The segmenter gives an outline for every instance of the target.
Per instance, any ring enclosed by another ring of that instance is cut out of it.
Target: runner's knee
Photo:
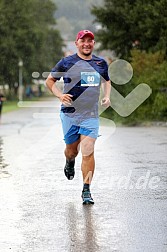
[[[78,150],[75,148],[70,147],[66,147],[65,151],[64,152],[66,157],[70,159],[74,159],[77,155],[78,154]]]
[[[94,146],[95,142],[93,141],[84,141],[84,139],[82,143],[81,141],[81,151],[83,158],[84,156],[88,157],[92,155],[93,155],[94,151]]]

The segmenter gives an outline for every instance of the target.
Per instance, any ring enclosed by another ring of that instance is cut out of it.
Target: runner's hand
[[[104,97],[101,101],[101,105],[107,108],[108,107],[111,105],[110,99],[108,97]]]
[[[72,104],[72,100],[71,97],[74,97],[72,95],[68,94],[62,94],[59,98],[63,105],[67,106]]]

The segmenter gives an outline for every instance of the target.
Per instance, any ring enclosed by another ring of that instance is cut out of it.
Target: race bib
[[[81,86],[87,87],[90,86],[99,86],[100,82],[100,74],[97,72],[81,72]]]

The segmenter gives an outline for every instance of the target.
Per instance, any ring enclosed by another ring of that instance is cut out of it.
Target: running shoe
[[[64,169],[65,176],[66,176],[68,180],[72,180],[74,178],[75,172],[74,167],[75,163],[75,159],[73,160],[68,160],[70,161],[66,160],[66,163]]]
[[[83,204],[85,205],[86,204],[94,204],[93,197],[92,199],[91,194],[89,190],[84,190],[86,191],[82,191],[82,195],[81,196],[83,200]]]

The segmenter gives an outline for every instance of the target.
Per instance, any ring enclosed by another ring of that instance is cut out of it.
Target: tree
[[[92,11],[96,18],[96,21],[102,24],[102,29],[98,31],[97,35],[98,39],[101,43],[101,48],[115,50],[118,55],[127,58],[130,54],[130,50],[134,47],[140,48],[141,50],[152,51],[163,50],[167,56],[167,0],[147,0],[143,2],[142,0],[119,0],[121,1],[113,0],[104,0],[104,7],[93,6]]]
[[[109,108],[104,112],[103,116],[113,120],[117,122],[120,122],[124,124],[135,125],[143,122],[156,121],[167,121],[167,89],[166,85],[167,81],[167,61],[164,60],[165,55],[161,52],[154,52],[156,53],[141,51],[137,49],[133,49],[131,53],[131,64],[133,68],[134,74],[131,80],[125,85],[115,85],[112,83],[115,89],[125,97],[129,95],[139,84],[144,83],[150,86],[152,90],[152,94],[131,114],[127,117],[122,117],[111,108]]]
[[[0,32],[1,36],[0,49],[1,52],[0,57],[0,78],[1,84],[8,83],[11,89],[18,78],[18,65],[19,59],[22,59],[24,64],[23,71],[24,82],[30,82],[32,78],[32,72],[37,71],[39,72],[48,71],[55,63],[56,58],[62,56],[62,40],[58,31],[53,28],[55,21],[54,15],[56,7],[51,0],[4,0],[0,0]]]

